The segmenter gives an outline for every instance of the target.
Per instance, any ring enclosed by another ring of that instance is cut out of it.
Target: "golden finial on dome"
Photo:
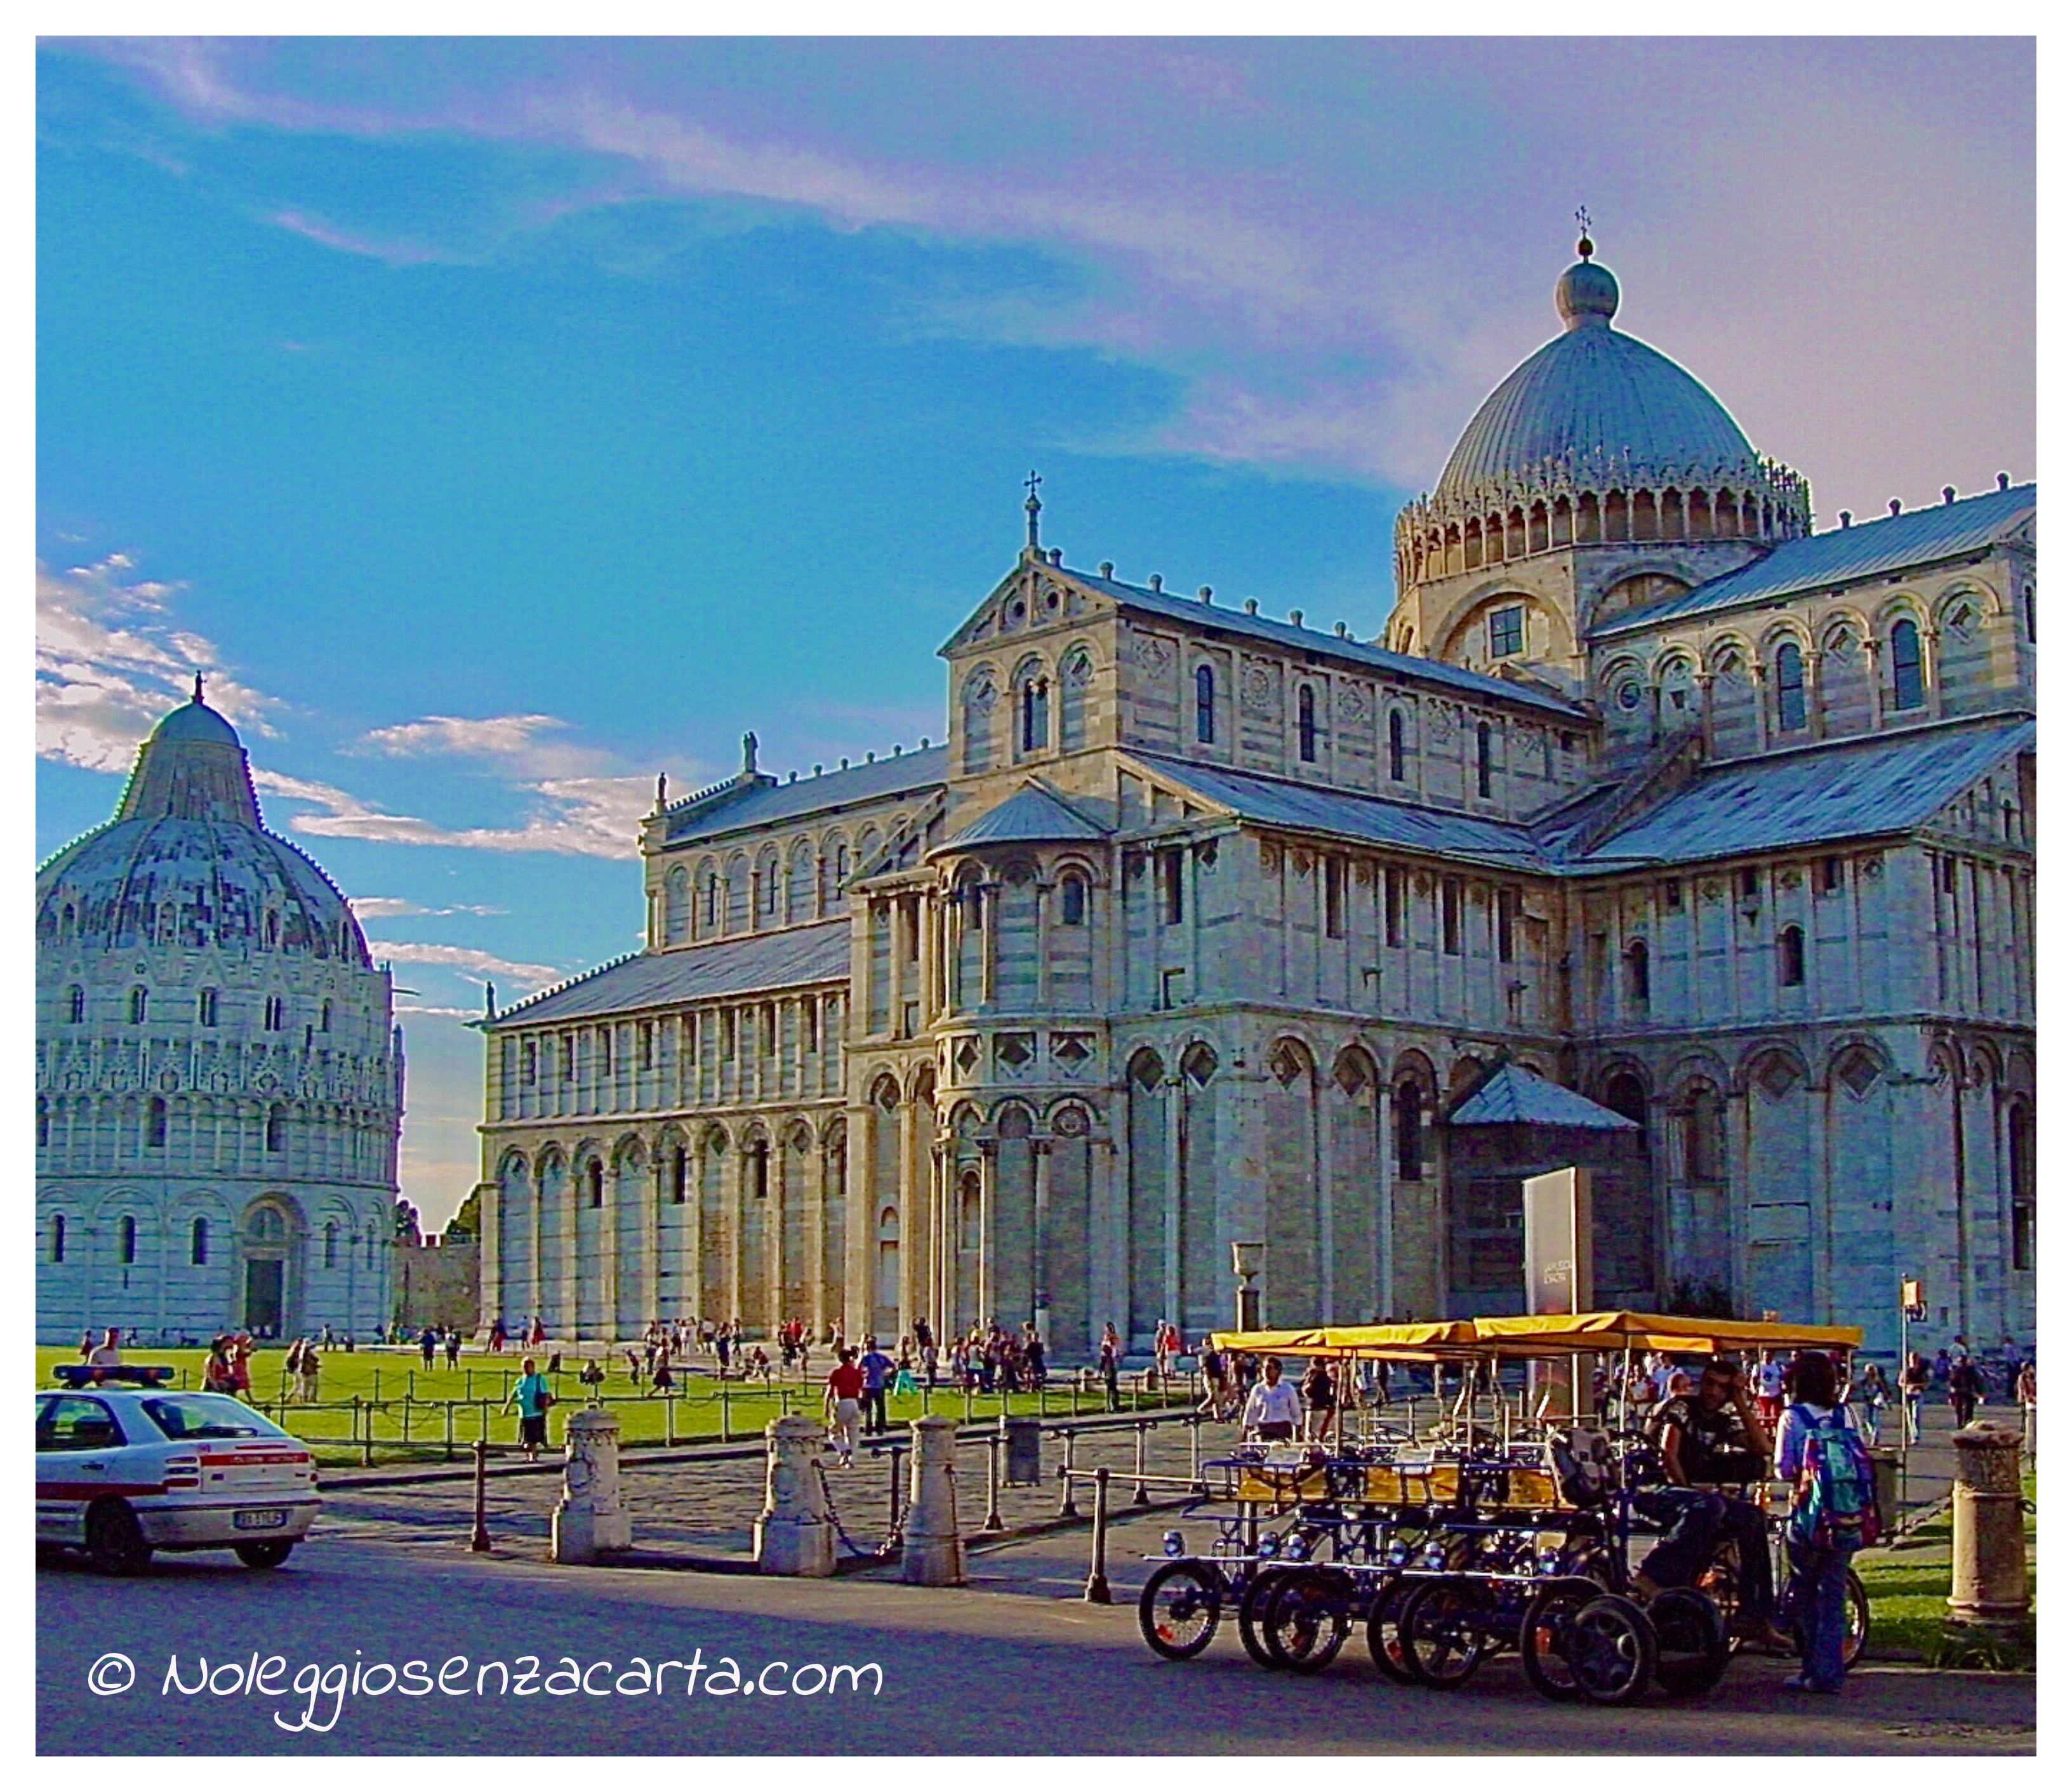
[[[1594,253],[1594,245],[1590,237],[1591,220],[1586,207],[1579,207],[1574,215],[1579,230],[1578,255],[1584,261],[1588,261]]]

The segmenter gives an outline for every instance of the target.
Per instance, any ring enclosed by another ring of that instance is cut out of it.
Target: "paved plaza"
[[[1860,1670],[1840,1701],[1794,1701],[1778,1689],[1791,1663],[1744,1657],[1709,1700],[1610,1711],[1549,1705],[1527,1687],[1514,1656],[1498,1660],[1456,1698],[1387,1683],[1355,1641],[1324,1674],[1302,1681],[1253,1667],[1227,1632],[1191,1664],[1156,1660],[1137,1638],[1133,1600],[1173,1510],[1138,1510],[1117,1481],[1110,1548],[1112,1606],[1084,1604],[1088,1529],[1056,1525],[1057,1483],[1001,1490],[1002,1537],[976,1535],[986,1502],[983,1451],[960,1451],[960,1517],[970,1540],[966,1589],[912,1589],[882,1567],[808,1583],[693,1569],[746,1560],[763,1482],[758,1460],[628,1460],[623,1482],[644,1568],[572,1568],[545,1559],[558,1472],[497,1473],[490,1481],[491,1555],[468,1553],[469,1482],[331,1476],[321,1527],[286,1571],[257,1576],[212,1557],[161,1558],[150,1576],[125,1583],[68,1566],[39,1573],[39,1745],[44,1752],[1049,1753],[2030,1753],[2036,1745],[2033,1677],[1939,1674],[1892,1663]],[[886,1529],[889,1465],[828,1471],[844,1527],[866,1547]],[[466,1694],[351,1695],[349,1670],[423,1660],[428,1674],[464,1655]],[[683,1668],[666,1671],[667,1695],[603,1691],[631,1672],[635,1657],[764,1677],[760,1697],[721,1682],[686,1697]],[[591,1676],[590,1697],[504,1694],[491,1661],[517,1671],[529,1654],[544,1678],[565,1657]],[[1080,1466],[1134,1467],[1133,1432],[1084,1432],[1074,1451]],[[875,1665],[853,1688],[778,1695],[804,1667]],[[1188,1428],[1171,1424],[1150,1433],[1147,1468],[1176,1476],[1187,1470]],[[122,1695],[92,1698],[82,1691],[91,1666],[111,1652],[134,1663],[137,1683]],[[1947,1478],[1947,1414],[1917,1457],[1916,1494],[1934,1494]],[[269,1654],[281,1656],[272,1698],[236,1684]],[[219,1690],[191,1694],[206,1658]],[[1207,1428],[1202,1452],[1213,1456],[1229,1428]]]

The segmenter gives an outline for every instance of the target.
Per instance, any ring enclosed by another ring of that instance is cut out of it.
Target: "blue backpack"
[[[1839,1408],[1823,1419],[1813,1418],[1810,1408],[1794,1407],[1807,1424],[1799,1475],[1786,1525],[1788,1540],[1810,1548],[1852,1551],[1876,1543],[1881,1534],[1874,1466],[1860,1434],[1846,1423]]]

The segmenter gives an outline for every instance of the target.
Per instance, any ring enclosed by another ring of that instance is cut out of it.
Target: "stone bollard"
[[[768,1454],[766,1506],[754,1523],[755,1555],[760,1573],[823,1578],[834,1572],[835,1534],[824,1482],[817,1469],[816,1457],[824,1434],[820,1424],[806,1418],[779,1416],[765,1427]]]
[[[562,1564],[587,1564],[631,1548],[631,1520],[621,1506],[619,1475],[619,1421],[606,1409],[586,1409],[574,1412],[567,1423],[563,1497],[555,1509],[552,1522],[552,1560]]]
[[[954,1469],[957,1429],[956,1420],[944,1416],[926,1416],[911,1421],[913,1440],[909,1499],[903,1539],[902,1579],[907,1583],[926,1585],[962,1585],[964,1580],[964,1549],[957,1512]]]
[[[1958,1462],[1953,1482],[1952,1578],[1948,1621],[1954,1626],[2012,1633],[2026,1625],[2030,1609],[2023,1519],[2020,1456],[2021,1432],[1993,1421],[1981,1420],[1955,1433]]]

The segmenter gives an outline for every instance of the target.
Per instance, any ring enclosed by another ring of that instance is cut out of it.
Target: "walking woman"
[[[1905,1421],[1902,1440],[1910,1445],[1922,1441],[1922,1403],[1930,1384],[1931,1371],[1926,1358],[1921,1351],[1911,1351],[1901,1373],[1900,1387],[1903,1401]]]
[[[1865,1364],[1857,1379],[1855,1392],[1862,1415],[1861,1428],[1869,1445],[1878,1444],[1882,1412],[1889,1400],[1890,1389],[1881,1367],[1874,1362]]]

